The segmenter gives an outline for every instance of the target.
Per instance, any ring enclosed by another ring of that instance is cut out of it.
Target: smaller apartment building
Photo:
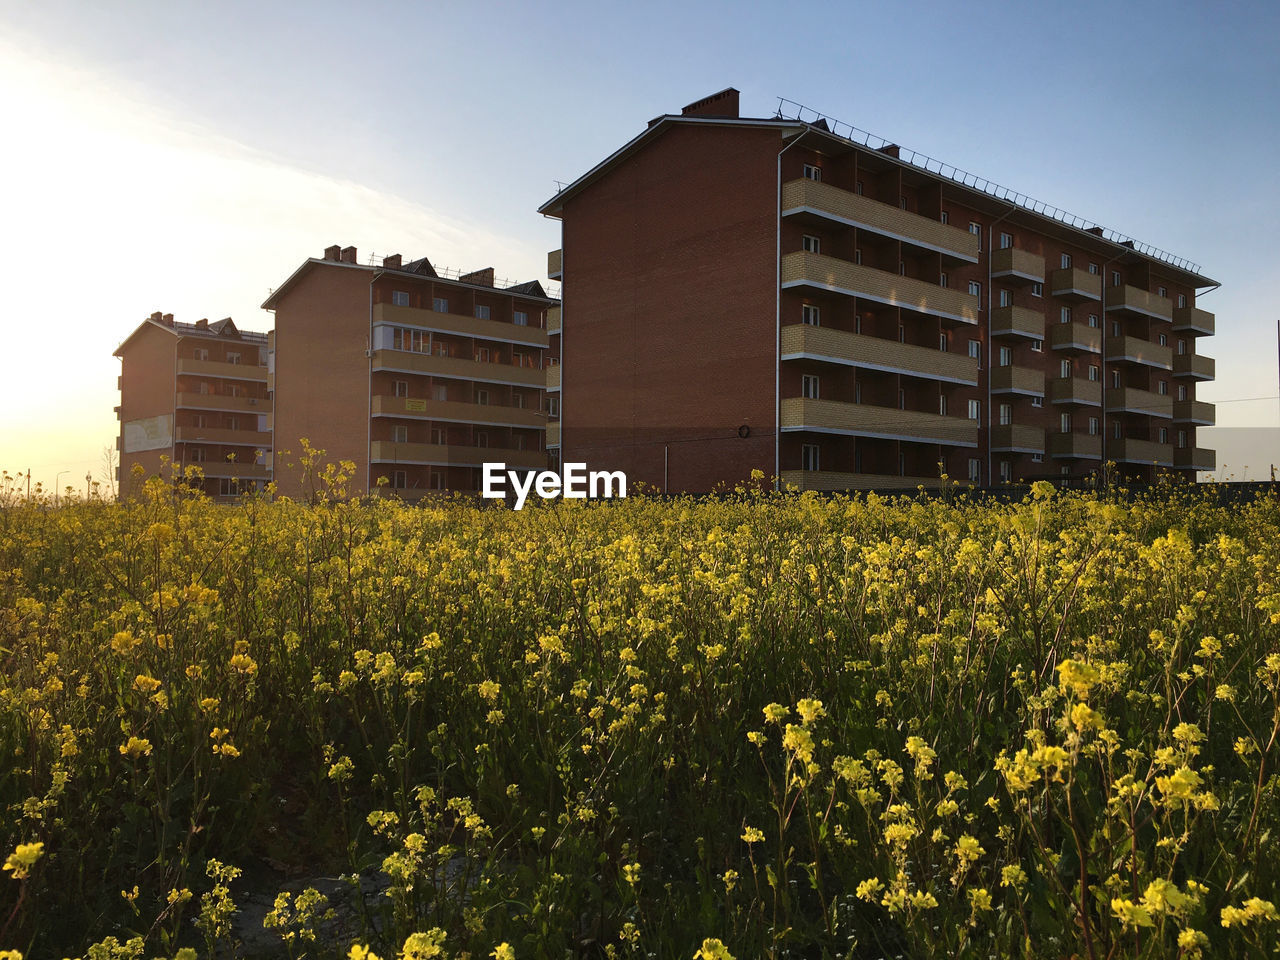
[[[384,257],[379,265],[357,263],[355,247],[331,246],[321,258],[308,259],[262,306],[274,312],[276,435],[279,454],[275,480],[282,494],[307,496],[310,485],[299,462],[303,439],[325,453],[325,462],[350,461],[356,468],[351,482],[358,491],[391,492],[408,500],[446,491],[479,492],[483,462],[505,462],[509,469],[544,469],[547,465],[549,326],[557,304],[537,282],[498,285],[492,268],[449,276],[424,258],[405,263],[399,255]]]
[[[271,478],[272,432],[272,402],[268,381],[268,335],[238,329],[230,318],[211,323],[204,319],[192,324],[175,321],[173,315],[156,312],[138,326],[113,354],[121,359],[118,439],[120,490],[129,491],[134,464],[141,466],[147,475],[188,475],[188,468],[198,468],[199,476],[186,480],[216,499],[229,499],[267,484]]]

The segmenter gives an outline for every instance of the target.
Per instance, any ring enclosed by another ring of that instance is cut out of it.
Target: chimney
[[[890,143],[880,147],[878,151],[894,158],[899,158],[900,150],[899,145]]]
[[[1087,232],[1091,234],[1099,237],[1103,237],[1104,233],[1104,229],[1100,226],[1095,226],[1087,229]]]
[[[324,260],[329,261],[339,261],[341,249],[339,245],[333,245],[326,248],[324,252]]]
[[[357,249],[353,246],[342,248],[340,253],[341,261],[345,263],[354,264],[357,262]]]
[[[208,329],[209,323],[208,318],[202,318],[195,323],[195,328],[203,330]]]
[[[384,257],[382,266],[386,269],[393,269],[397,270],[401,269],[402,262],[402,258],[400,254],[396,254]]]
[[[458,278],[460,282],[483,286],[493,287],[495,283],[494,270],[492,266],[466,274],[462,275]]]
[[[163,314],[162,321],[167,325],[172,326],[174,318],[172,313],[168,314]]]
[[[162,322],[162,314],[159,310],[151,314],[149,319],[158,322]]]
[[[689,104],[682,109],[681,116],[698,116],[728,118],[739,118],[739,101],[740,95],[737,89],[730,87]]]

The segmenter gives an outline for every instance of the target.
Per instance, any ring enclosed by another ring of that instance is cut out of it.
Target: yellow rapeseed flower
[[[13,879],[22,880],[28,877],[31,869],[43,854],[44,843],[39,841],[31,843],[19,844],[6,860],[3,865],[3,870],[11,872]]]

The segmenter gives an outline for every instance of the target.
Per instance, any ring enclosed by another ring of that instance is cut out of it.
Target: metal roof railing
[[[478,271],[447,267],[432,262],[432,267],[438,278],[462,282],[474,282],[464,280],[463,278]],[[560,287],[559,282],[543,279],[538,281],[542,286],[549,299],[560,299]],[[515,281],[510,279],[494,277],[493,286],[495,291],[501,292],[530,281]],[[368,260],[368,266],[381,266],[385,258],[376,254],[371,253]],[[413,260],[407,260],[405,266]]]

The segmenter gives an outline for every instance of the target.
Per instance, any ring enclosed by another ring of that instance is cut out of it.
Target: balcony
[[[1173,305],[1171,300],[1132,286],[1125,285],[1108,288],[1106,298],[1106,312],[1126,313],[1161,320],[1168,321],[1172,319]]]
[[[1100,406],[1102,402],[1102,383],[1074,377],[1052,379],[1048,381],[1048,394],[1051,404],[1072,404],[1094,406]]]
[[[556,334],[561,332],[561,319],[562,309],[559,305],[548,308],[547,315],[546,330],[548,335]]]
[[[978,384],[978,360],[968,356],[830,328],[799,324],[782,328],[781,348],[782,360],[809,359],[960,384],[974,385]]]
[[[376,371],[411,373],[441,377],[520,386],[543,387],[545,380],[543,371],[535,367],[472,360],[454,357],[445,357],[428,354],[384,349],[373,352],[372,369]]]
[[[837,222],[892,238],[920,249],[939,253],[960,261],[978,263],[980,238],[974,234],[831,185],[803,178],[785,183],[782,188],[782,216],[807,215]]]
[[[382,464],[403,464],[449,466],[473,466],[478,467],[487,462],[504,462],[508,467],[542,469],[547,466],[546,452],[503,448],[415,443],[398,443],[390,441],[373,441],[370,445],[370,462]]]
[[[781,403],[781,427],[784,432],[803,431],[969,447],[977,447],[978,425],[977,421],[922,412],[835,401],[786,398]]]
[[[188,462],[184,466],[200,467],[205,478],[227,478],[269,480],[271,476],[271,469],[267,464],[247,463],[241,463],[228,461]]]
[[[1050,278],[1050,292],[1055,297],[1075,301],[1100,300],[1102,291],[1101,277],[1079,268],[1065,268],[1052,271]]]
[[[1009,247],[994,251],[991,256],[991,279],[1001,279],[1016,283],[1043,282],[1045,275],[1045,262],[1043,257],[1024,250]]]
[[[1109,389],[1106,394],[1106,412],[1111,412],[1145,415],[1165,419],[1171,419],[1173,414],[1173,402],[1171,397],[1133,388]]]
[[[1012,336],[1043,340],[1045,335],[1045,317],[1043,312],[1016,306],[997,307],[991,311],[992,335],[997,337]]]
[[[546,424],[546,446],[549,448],[561,446],[561,424],[558,420]]]
[[[1010,365],[994,367],[990,375],[990,384],[992,393],[1009,393],[1033,396],[1045,396],[1045,373],[1040,370]]]
[[[818,254],[800,251],[784,255],[782,259],[782,288],[806,286],[870,300],[964,323],[977,325],[979,310],[978,297],[914,279]]]
[[[1188,378],[1198,380],[1214,380],[1216,366],[1215,359],[1198,354],[1176,355],[1173,359],[1173,372],[1175,377]]]
[[[1126,439],[1112,439],[1107,443],[1107,459],[1122,463],[1152,464],[1168,467],[1173,466],[1173,457],[1174,449],[1172,444],[1162,444],[1146,440]]]
[[[993,427],[991,435],[991,447],[993,452],[1045,453],[1045,430],[1041,427],[1022,424],[1006,424]]]
[[[1174,308],[1172,328],[1174,332],[1185,332],[1198,336],[1212,336],[1215,332],[1215,314],[1193,307]]]
[[[1173,402],[1173,422],[1188,423],[1196,425],[1211,426],[1216,423],[1216,410],[1213,404],[1195,400],[1183,400]]]
[[[1185,448],[1174,450],[1174,466],[1180,469],[1191,469],[1209,471],[1216,469],[1216,450],[1207,448]]]
[[[547,274],[549,279],[558,280],[562,280],[562,250],[558,249],[548,252],[548,263]]]
[[[782,472],[782,485],[794,487],[802,491],[887,490],[914,491],[922,485],[927,489],[938,489],[941,484],[940,478],[841,472],[792,470]]]
[[[544,379],[545,389],[549,391],[559,391],[561,388],[561,371],[559,363],[545,368],[545,375]]]
[[[504,426],[543,429],[547,420],[539,410],[501,405],[375,395],[372,399],[372,416],[377,417],[389,417],[494,426]]]
[[[176,438],[177,442],[228,445],[242,445],[268,451],[272,444],[272,433],[254,430],[221,428],[209,428],[181,425],[176,428]]]
[[[1106,360],[1114,362],[1125,362],[1152,367],[1164,370],[1171,370],[1173,365],[1173,356],[1172,347],[1129,336],[1107,337],[1105,342]]]
[[[401,307],[383,303],[373,306],[373,322],[428,330],[496,341],[534,348],[546,348],[548,344],[548,332],[539,328],[411,307]]]
[[[268,371],[266,367],[262,366],[185,358],[177,358],[177,375],[212,377],[266,383]]]
[[[1088,326],[1087,324],[1073,322],[1055,324],[1050,327],[1050,342],[1052,349],[1074,352],[1101,353],[1103,340],[1102,331],[1098,328]]]
[[[1048,436],[1049,453],[1052,458],[1065,459],[1087,459],[1100,460],[1102,453],[1101,436],[1078,433],[1055,433]]]
[[[268,398],[245,397],[181,392],[176,395],[176,406],[180,409],[189,409],[266,414],[272,410],[272,401]]]

